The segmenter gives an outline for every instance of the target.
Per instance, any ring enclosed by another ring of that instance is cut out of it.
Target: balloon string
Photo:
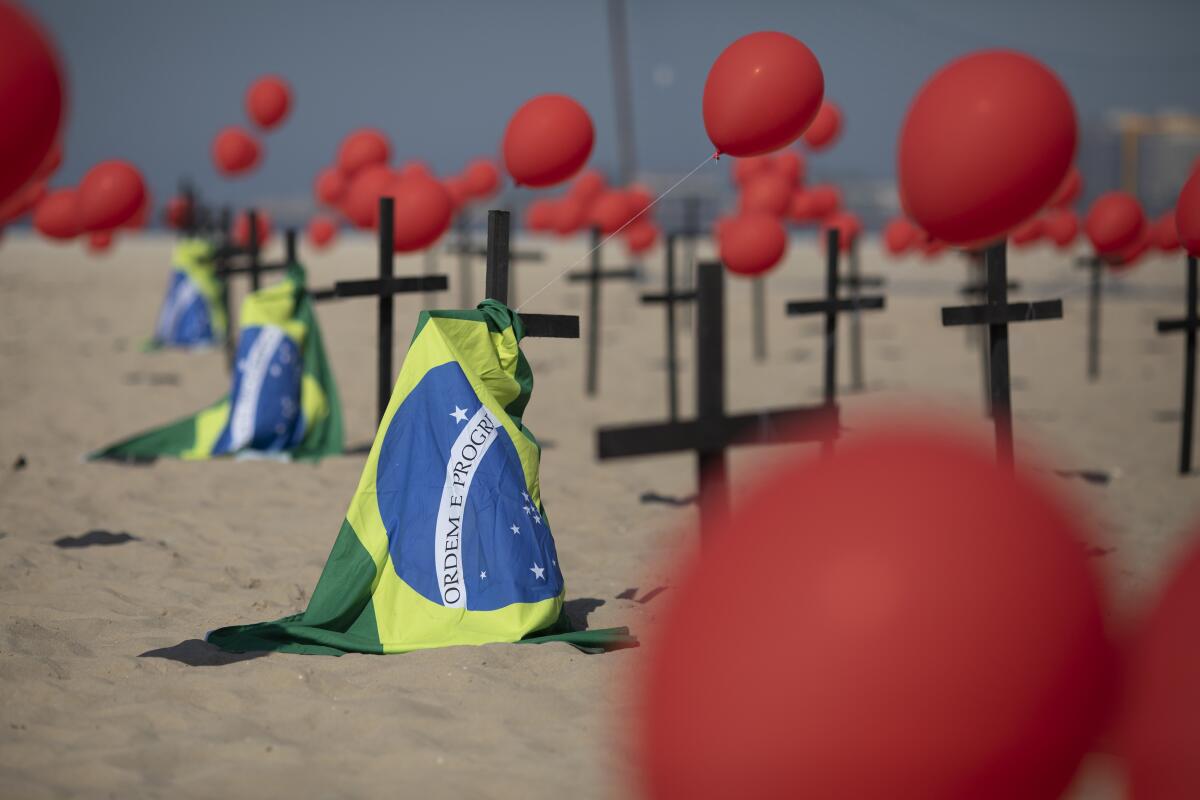
[[[690,178],[710,161],[715,160],[720,156],[717,152],[703,160],[690,171],[634,215],[617,229],[589,250],[575,262],[566,267],[518,305],[515,310],[519,312],[521,308],[563,277],[567,273],[582,264],[592,255],[640,217],[651,209],[664,198]]]

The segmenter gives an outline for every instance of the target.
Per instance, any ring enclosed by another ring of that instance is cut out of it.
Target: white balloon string
[[[582,264],[594,253],[614,238],[635,221],[695,174],[709,162],[717,159],[719,154],[715,153],[706,158],[690,171],[634,215],[617,229],[602,240],[577,260],[562,270],[549,281],[520,303],[515,310],[519,312],[526,304],[559,280],[567,273]]]

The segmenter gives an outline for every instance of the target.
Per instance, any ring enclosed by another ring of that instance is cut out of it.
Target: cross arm
[[[568,315],[523,313],[519,315],[524,324],[526,337],[545,338],[562,338],[575,339],[580,338],[579,317],[574,315]]]
[[[589,281],[593,279],[593,275],[600,279],[634,279],[639,277],[640,271],[635,267],[602,269],[593,274],[591,271],[573,272],[567,275],[567,281],[576,283]]]
[[[840,299],[832,301],[824,300],[789,301],[786,307],[786,313],[790,316],[824,313],[831,311],[882,310],[886,307],[885,298],[880,296]]]
[[[942,322],[944,326],[995,324],[1003,324],[1039,320],[1060,319],[1063,315],[1063,308],[1061,299],[1019,303],[1011,303],[1004,306],[978,305],[970,306],[944,307],[942,311]]]
[[[445,290],[448,286],[447,277],[438,275],[411,276],[382,279],[377,278],[336,282],[333,287],[335,295],[340,298],[434,291]]]
[[[683,291],[671,294],[663,293],[654,293],[642,294],[640,297],[640,302],[645,303],[662,303],[674,301],[683,302],[694,301],[698,294],[694,291]]]
[[[451,254],[464,254],[481,257],[486,257],[487,253],[486,247],[471,245],[451,244],[446,251]],[[510,262],[519,261],[541,262],[545,260],[545,254],[539,251],[510,251],[509,256]]]
[[[839,277],[838,281],[840,285],[862,288],[881,288],[886,284],[886,280],[884,276],[878,275],[848,275]]]
[[[1180,319],[1161,319],[1156,321],[1156,329],[1158,333],[1163,333],[1183,331],[1200,328],[1200,319],[1193,319],[1184,318]]]
[[[978,296],[985,295],[987,291],[987,285],[983,283],[969,283],[964,285],[959,289],[959,293],[964,296]],[[1021,287],[1018,281],[1008,280],[1007,285],[1007,291],[1019,291]]]

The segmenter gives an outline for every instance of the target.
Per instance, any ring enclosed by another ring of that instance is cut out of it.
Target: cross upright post
[[[488,236],[485,251],[486,255],[485,296],[508,305],[509,301],[509,275],[511,251],[510,242],[510,213],[503,210],[488,210]],[[524,326],[526,338],[579,338],[579,317],[574,315],[519,313]]]
[[[675,253],[678,234],[673,232],[666,236],[664,253],[665,259],[665,289],[663,293],[643,294],[639,300],[643,303],[662,303],[666,310],[666,359],[668,410],[668,419],[673,422],[678,419],[678,370],[676,341],[677,337],[675,303],[686,303],[694,300],[696,296],[695,291],[676,291]]]
[[[568,282],[588,282],[588,313],[587,346],[585,374],[585,394],[590,397],[596,395],[598,388],[601,299],[601,280],[636,280],[639,276],[639,271],[634,267],[626,267],[602,269],[601,264],[602,239],[600,228],[592,227],[591,232],[591,244],[589,267],[586,271],[568,273]]]
[[[1158,334],[1183,331],[1185,336],[1182,417],[1179,463],[1179,474],[1184,475],[1192,471],[1192,463],[1196,393],[1197,334],[1200,329],[1200,290],[1198,286],[1198,265],[1196,256],[1189,256],[1187,263],[1187,277],[1185,314],[1183,318],[1158,320],[1156,326]]]

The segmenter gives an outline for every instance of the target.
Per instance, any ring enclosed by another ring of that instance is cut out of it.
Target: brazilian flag
[[[172,255],[172,268],[165,297],[158,316],[154,335],[148,344],[148,349],[169,348],[191,348],[212,346],[224,340],[227,333],[227,320],[221,300],[221,283],[215,272],[212,245],[201,239],[184,239],[176,245]]]
[[[92,460],[145,461],[164,456],[195,460],[225,455],[260,453],[286,455],[296,459],[315,459],[343,452],[343,434],[340,403],[333,375],[327,360],[312,303],[306,292],[304,270],[297,264],[291,264],[282,282],[250,294],[244,301],[231,394],[198,413],[117,443],[88,456]]]
[[[444,646],[506,642],[566,641],[590,652],[637,644],[626,629],[573,631],[563,612],[564,580],[539,485],[540,446],[521,420],[533,386],[532,372],[518,345],[524,331],[520,316],[502,304],[488,299],[474,311],[423,311],[356,491],[306,611],[272,622],[223,628],[210,633],[207,640],[231,652],[268,650],[310,654],[397,653]]]

